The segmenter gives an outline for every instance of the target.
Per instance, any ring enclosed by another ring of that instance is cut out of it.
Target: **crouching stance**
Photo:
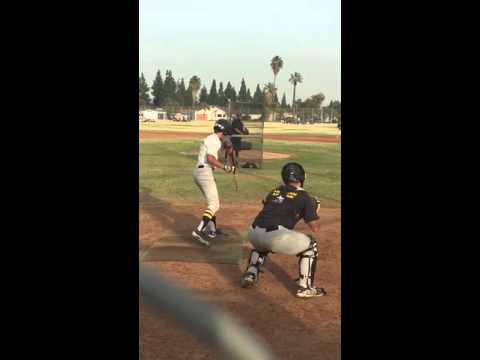
[[[279,253],[298,257],[299,275],[297,282],[298,288],[296,297],[308,298],[326,295],[325,289],[314,287],[314,279],[318,254],[316,241],[313,237],[293,230],[298,220],[303,219],[313,233],[317,233],[319,226],[317,211],[320,203],[303,189],[305,177],[305,171],[299,163],[288,163],[283,168],[281,173],[284,184],[276,188],[269,193],[263,202],[263,210],[258,214],[248,232],[248,239],[255,249],[251,251],[247,268],[242,277],[241,285],[245,288],[253,286],[258,280],[261,268],[270,253]]]
[[[213,173],[215,168],[220,168],[227,172],[232,172],[235,170],[231,146],[226,141],[225,135],[229,135],[231,131],[229,123],[225,120],[219,120],[214,124],[213,133],[204,139],[201,144],[196,165],[193,171],[193,178],[195,183],[201,192],[207,203],[207,207],[203,212],[201,221],[198,225],[192,232],[192,237],[207,246],[211,245],[209,239],[214,239],[218,231],[216,227],[216,213],[220,207],[219,197],[217,187]],[[218,153],[222,147],[222,142],[226,152],[229,156],[231,166],[218,161]]]

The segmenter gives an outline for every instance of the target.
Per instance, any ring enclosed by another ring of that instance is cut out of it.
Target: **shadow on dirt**
[[[331,349],[327,351],[313,344],[326,343],[331,342],[332,334],[328,329],[317,328],[303,321],[306,315],[304,311],[294,311],[287,308],[281,299],[277,298],[275,292],[268,295],[272,284],[268,282],[248,290],[242,289],[240,283],[242,272],[246,264],[246,258],[240,266],[236,265],[228,265],[209,262],[209,266],[215,269],[215,276],[221,275],[233,288],[226,289],[218,296],[218,290],[205,289],[194,291],[201,295],[208,295],[213,298],[212,303],[232,313],[256,333],[267,341],[278,359],[310,357],[315,353],[316,358],[333,358]],[[154,197],[148,188],[142,188],[140,194],[140,206],[143,212],[147,212],[151,220],[158,223],[162,229],[181,234],[189,234],[194,227],[198,225],[200,215],[203,209],[198,209],[196,214],[180,211],[181,207]],[[159,354],[165,350],[165,344],[161,340],[165,330],[161,327],[155,326],[156,321],[148,315],[145,309],[141,310],[141,318],[146,319],[140,322],[141,334],[141,353]],[[265,272],[271,272],[276,279],[293,295],[295,291],[295,285],[292,278],[275,262],[278,255],[274,255],[266,261]],[[243,236],[235,229],[226,225],[221,228],[233,236]],[[178,351],[187,352],[193,350],[179,346]],[[203,246],[199,244],[200,250],[207,251]],[[178,247],[178,251],[182,251],[182,247]],[[142,204],[149,204],[143,208]],[[215,358],[209,356],[205,358]]]
[[[198,225],[203,208],[199,208],[196,213],[181,212],[177,205],[164,201],[153,196],[148,188],[142,186],[140,194],[140,206],[144,212],[148,213],[154,222],[160,225],[160,229],[165,229],[168,233],[178,235],[176,240],[185,244],[182,246],[170,246],[164,249],[172,254],[178,253],[178,259],[173,259],[170,261],[185,261],[182,252],[191,252],[197,260],[196,262],[203,262],[208,263],[214,266],[219,263],[214,259],[218,258],[213,251],[217,245],[230,243],[241,245],[245,242],[244,236],[236,229],[228,225],[223,224],[219,218],[217,221],[220,230],[228,235],[227,237],[219,236],[215,239],[211,241],[212,245],[211,248],[207,248],[193,239],[191,235],[192,230]],[[241,274],[239,269],[239,273],[227,280],[233,285],[238,285]],[[150,243],[142,246],[147,247],[154,244]],[[160,239],[162,234],[157,234]],[[185,245],[189,246],[186,249]]]

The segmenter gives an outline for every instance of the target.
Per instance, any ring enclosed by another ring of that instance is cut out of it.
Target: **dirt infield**
[[[179,139],[183,140],[188,139],[203,139],[206,135],[205,133],[189,132],[158,131],[157,131],[139,131],[139,140],[164,140]],[[339,141],[336,136],[316,135],[293,135],[295,134],[288,135],[268,134],[264,134],[264,138],[268,140],[276,140],[298,142],[308,142],[331,143],[338,143]]]
[[[298,274],[297,258],[275,254],[271,255],[266,262],[264,272],[255,288],[247,290],[241,288],[238,283],[245,264],[232,265],[209,263],[167,262],[150,262],[145,264],[159,271],[170,280],[191,290],[205,300],[237,317],[243,324],[264,338],[271,347],[277,359],[340,359],[340,226],[341,218],[340,209],[320,209],[321,229],[318,237],[319,247],[319,261],[317,265],[316,284],[325,288],[328,293],[325,297],[305,300],[295,298],[294,293],[295,288],[294,281]],[[156,318],[141,302],[140,309],[140,360],[167,359],[219,359],[218,355],[187,332],[180,328],[167,316]],[[198,222],[204,204],[173,204],[165,203],[160,207],[140,208],[140,255],[156,241],[166,234],[189,234]],[[231,233],[239,233],[247,228],[262,205],[246,203],[242,204],[223,204],[218,214],[218,226]],[[296,230],[306,231],[306,227],[302,222]]]

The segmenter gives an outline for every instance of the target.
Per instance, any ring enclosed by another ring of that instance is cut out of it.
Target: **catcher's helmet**
[[[284,165],[282,169],[281,175],[283,180],[286,185],[290,182],[300,182],[302,187],[305,179],[305,172],[303,168],[300,164],[293,162]]]
[[[226,135],[229,135],[230,133],[230,127],[231,127],[228,121],[224,119],[219,119],[221,120],[216,121],[214,125],[213,129],[215,133],[221,132]]]

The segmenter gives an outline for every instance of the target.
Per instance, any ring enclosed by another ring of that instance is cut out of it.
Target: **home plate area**
[[[248,252],[245,240],[245,234],[226,232],[227,233],[218,234],[215,239],[210,239],[210,246],[203,245],[193,238],[191,233],[166,235],[156,242],[146,250],[141,259],[144,262],[169,261],[175,261],[200,263],[238,264],[245,260]]]

